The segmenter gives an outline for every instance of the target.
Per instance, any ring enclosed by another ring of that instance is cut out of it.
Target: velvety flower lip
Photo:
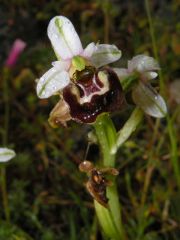
[[[77,33],[73,25],[70,20],[63,16],[56,16],[49,22],[47,33],[58,60],[52,63],[53,67],[48,70],[38,81],[36,91],[39,98],[47,98],[61,91],[70,84],[71,80],[72,73],[76,70],[83,70],[87,65],[91,65],[97,68],[102,67],[102,66],[113,62],[118,60],[121,56],[121,52],[115,45],[90,43],[84,50],[81,43],[81,42]]]
[[[118,74],[119,79],[126,78],[131,75],[138,73],[140,77],[139,83],[133,88],[132,93],[132,97],[135,104],[143,109],[145,113],[149,115],[157,118],[161,118],[165,116],[167,112],[167,108],[166,104],[164,100],[152,87],[149,83],[149,80],[156,78],[158,75],[156,71],[161,69],[160,68],[158,63],[154,58],[144,55],[138,55],[134,57],[129,61],[128,62],[128,68],[116,68],[112,69]]]
[[[16,154],[14,150],[4,147],[2,148],[0,148],[0,162],[7,162],[13,158],[14,158]]]
[[[68,85],[63,91],[63,99],[68,103],[70,110],[70,114],[73,120],[78,121],[76,122],[90,123],[94,122],[99,114],[103,112],[112,112],[120,110],[124,107],[125,100],[122,88],[117,76],[115,72],[108,68],[104,68],[96,71],[94,75],[90,76],[87,80],[81,82],[81,87],[78,83],[76,86],[72,85]],[[86,84],[88,80],[90,89],[93,88],[93,91],[89,91],[88,87]],[[88,101],[81,101],[83,97],[88,98]],[[89,100],[89,95],[91,97]]]
[[[86,67],[83,71],[79,72],[77,71],[74,77],[77,82],[76,86],[72,83],[63,89],[63,98],[57,103],[55,107],[50,114],[49,122],[53,127],[57,127],[60,125],[66,126],[66,122],[72,119],[73,120],[82,123],[93,123],[98,115],[104,112],[110,112],[119,111],[123,108],[125,104],[125,100],[122,88],[116,73],[109,68],[104,68],[97,70],[91,67]]]

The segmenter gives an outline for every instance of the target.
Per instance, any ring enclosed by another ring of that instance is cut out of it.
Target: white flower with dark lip
[[[6,162],[10,160],[15,157],[16,153],[14,152],[15,151],[8,148],[0,148],[0,162]]]
[[[118,60],[121,56],[121,52],[115,45],[101,44],[90,43],[84,50],[78,35],[75,30],[73,25],[70,20],[63,16],[56,16],[50,21],[47,32],[58,60],[52,63],[53,67],[48,70],[38,81],[37,86],[37,95],[41,98],[47,98],[55,94],[60,91],[67,86],[70,82],[70,78],[75,70],[79,70],[80,71],[84,69],[86,65],[91,65],[97,68],[102,66],[113,62]]]
[[[116,73],[118,75],[119,79],[125,78],[135,73],[139,73],[141,79],[138,84],[134,88],[132,91],[132,97],[135,104],[140,107],[143,111],[149,115],[157,118],[161,118],[165,116],[167,112],[167,109],[166,104],[164,100],[151,86],[147,81],[156,78],[158,75],[156,71],[160,69],[158,62],[153,58],[145,55],[138,55],[134,57],[129,61],[128,62],[128,68],[115,68],[113,69]]]

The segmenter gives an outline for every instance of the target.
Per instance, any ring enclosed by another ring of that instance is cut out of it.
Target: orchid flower
[[[129,61],[128,62],[128,68],[115,68],[113,69],[116,73],[120,79],[126,78],[131,75],[138,73],[140,78],[139,83],[133,88],[132,93],[132,98],[135,104],[140,107],[143,111],[149,115],[157,118],[161,118],[164,117],[167,112],[167,109],[166,104],[164,100],[151,86],[148,82],[152,79],[156,78],[158,75],[156,71],[160,69],[158,62],[153,58],[145,55],[138,55],[134,57]]]
[[[63,16],[56,16],[49,22],[47,33],[58,60],[52,63],[52,67],[38,80],[37,87],[37,95],[41,98],[47,98],[55,94],[59,94],[61,98],[59,102],[51,112],[49,122],[54,126],[60,123],[66,125],[66,121],[72,119],[81,122],[93,122],[98,114],[104,111],[109,111],[115,107],[109,105],[111,103],[106,103],[108,98],[112,98],[108,92],[111,88],[118,88],[118,91],[122,93],[122,89],[116,74],[109,69],[103,69],[99,70],[100,67],[118,60],[121,56],[121,52],[115,45],[90,43],[84,50],[78,35],[69,19]],[[115,93],[115,94],[119,100],[120,106],[123,102],[124,96],[120,97],[119,93]],[[113,105],[117,100],[114,96]],[[113,86],[112,81],[116,84]]]
[[[14,152],[15,151],[8,148],[0,148],[0,162],[6,162],[10,160],[15,157],[16,153]]]

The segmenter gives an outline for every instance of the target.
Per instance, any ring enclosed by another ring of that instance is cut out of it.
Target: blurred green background
[[[10,215],[10,223],[6,223],[1,197],[0,206],[0,240],[98,240],[102,239],[93,207],[93,202],[82,183],[88,179],[78,169],[78,164],[83,161],[88,144],[87,133],[91,130],[91,126],[71,122],[68,128],[51,129],[47,121],[49,113],[57,101],[56,97],[46,100],[41,100],[35,95],[36,79],[49,69],[51,62],[56,59],[46,33],[48,24],[51,18],[57,15],[64,15],[72,21],[80,37],[84,47],[91,42],[109,43],[117,45],[122,51],[122,58],[114,66],[125,67],[125,63],[135,55],[144,53],[153,56],[153,48],[145,4],[144,0],[107,0],[103,1],[97,0],[37,0],[0,0],[0,132],[2,137],[4,133],[4,118],[5,105],[3,97],[3,81],[7,80],[9,88],[9,102],[10,112],[8,138],[8,146],[14,148],[17,154],[16,158],[6,165],[7,184]],[[124,226],[129,240],[167,240],[180,239],[180,197],[171,159],[171,153],[176,145],[176,155],[180,156],[179,148],[180,98],[179,58],[180,50],[179,36],[180,30],[180,2],[173,0],[150,0],[150,9],[153,21],[157,47],[165,88],[164,92],[175,133],[170,141],[166,119],[160,120],[158,129],[155,119],[146,116],[144,122],[130,139],[120,150],[117,157],[117,168],[121,171],[117,179],[122,209]],[[15,67],[11,69],[7,75],[3,70],[5,61],[13,43],[18,38],[22,39],[27,45]],[[127,111],[114,117],[117,128],[121,127],[130,114],[132,108],[131,105]],[[98,161],[99,151],[96,145],[92,145],[89,150],[87,158],[92,161]],[[158,90],[158,82],[153,83]]]

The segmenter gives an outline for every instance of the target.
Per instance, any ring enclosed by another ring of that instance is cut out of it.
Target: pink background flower
[[[20,39],[16,39],[13,44],[7,59],[5,63],[5,67],[6,66],[10,68],[13,67],[16,63],[21,53],[24,49],[26,47],[26,43]]]

